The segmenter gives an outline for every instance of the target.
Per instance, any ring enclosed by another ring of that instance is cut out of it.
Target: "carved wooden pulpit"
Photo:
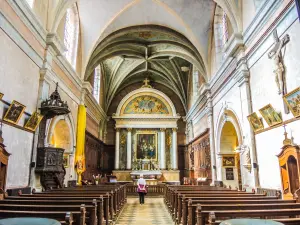
[[[279,158],[279,162],[281,175],[282,182],[283,198],[286,199],[293,199],[296,192],[299,188],[299,172],[300,154],[300,150],[299,146],[295,145],[292,145],[288,144],[283,147],[281,152],[276,156]]]

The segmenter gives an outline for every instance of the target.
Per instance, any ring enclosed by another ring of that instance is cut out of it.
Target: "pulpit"
[[[44,148],[38,148],[37,157],[37,159],[36,172],[40,174],[41,176],[41,183],[44,189],[47,190],[57,188],[62,188],[64,180],[65,172],[66,174],[65,169],[63,165],[63,157],[64,149],[58,148],[46,147],[42,147]]]
[[[295,145],[285,145],[282,149],[281,153],[278,155],[281,175],[282,182],[283,196],[284,199],[293,199],[294,197],[295,192],[299,189],[299,172],[300,154],[300,150],[299,146]]]

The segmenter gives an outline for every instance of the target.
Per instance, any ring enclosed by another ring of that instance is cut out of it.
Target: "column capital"
[[[172,128],[173,133],[174,132],[177,132],[178,128]]]
[[[166,130],[166,128],[160,128],[160,131],[165,132]]]
[[[116,132],[119,132],[121,129],[122,128],[115,128]]]
[[[127,128],[127,131],[130,132],[132,131],[132,128]]]

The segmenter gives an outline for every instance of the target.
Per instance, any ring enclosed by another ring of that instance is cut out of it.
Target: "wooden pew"
[[[21,205],[3,204],[1,205],[0,206],[0,210],[7,211],[20,211],[45,212],[49,211],[54,212],[75,212],[77,211],[81,212],[80,217],[74,219],[76,224],[98,225],[97,224],[96,207],[98,206],[94,205],[87,206],[83,205],[73,205],[75,206],[65,205],[60,206],[54,205]]]
[[[39,211],[14,211],[4,210],[0,210],[0,218],[7,218],[26,217],[37,217],[53,219],[57,220],[63,225],[84,225],[84,218],[80,218],[82,219],[78,221],[78,224],[75,220],[74,222],[74,218],[79,217],[82,213],[81,211],[77,212],[71,212],[65,213],[67,212]]]
[[[209,214],[208,225],[219,225],[223,220],[233,218],[251,218],[272,219],[272,220],[280,222],[286,225],[299,225],[300,223],[300,218],[295,218],[300,215],[300,210],[299,208],[293,209],[272,209],[250,210],[228,210],[210,211],[206,211],[208,212],[201,211],[201,207],[200,209],[201,213],[200,214],[204,213],[208,213]],[[197,225],[202,224],[200,223],[198,224],[198,207],[197,209]]]
[[[188,208],[189,207],[188,225],[195,225],[197,220],[197,225],[205,225],[209,218],[209,212],[214,211],[221,211],[225,210],[234,211],[244,211],[249,210],[258,211],[266,209],[275,209],[273,210],[289,209],[293,210],[294,209],[300,209],[300,204],[296,203],[284,203],[278,204],[278,201],[277,203],[269,204],[249,204],[245,203],[241,204],[212,204],[208,205],[202,204],[193,205],[190,200]]]

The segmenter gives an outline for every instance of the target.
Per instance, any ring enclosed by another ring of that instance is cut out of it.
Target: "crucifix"
[[[142,87],[147,88],[151,88],[153,87],[149,84],[150,80],[147,78],[143,81],[144,85]]]
[[[288,34],[287,34],[280,40],[278,36],[277,30],[274,30],[273,35],[275,42],[274,46],[268,54],[269,59],[272,59],[274,63],[274,68],[273,72],[275,76],[275,81],[277,85],[278,89],[278,94],[284,96],[287,92],[286,82],[285,73],[285,69],[283,59],[282,51],[281,51],[287,44],[290,40],[290,38]],[[286,114],[287,112],[288,115],[289,111],[286,105],[284,103],[284,107]]]

